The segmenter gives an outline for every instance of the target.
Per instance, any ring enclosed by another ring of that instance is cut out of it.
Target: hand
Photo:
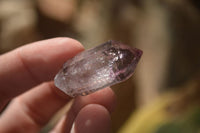
[[[26,45],[0,56],[0,110],[12,99],[11,103],[1,115],[0,120],[0,133],[32,133],[39,132],[41,128],[45,125],[58,110],[72,99],[54,86],[53,79],[55,75],[61,67],[64,62],[83,50],[82,44],[72,39],[66,38],[55,38]],[[115,96],[113,92],[110,88],[105,88],[90,95],[82,97],[80,96],[74,99],[72,106],[68,112],[53,129],[52,132],[59,133],[69,133],[74,122],[74,129],[76,133],[108,133],[110,128],[110,112],[113,110],[115,101]]]

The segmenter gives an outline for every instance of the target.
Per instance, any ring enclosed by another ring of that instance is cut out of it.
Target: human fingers
[[[38,86],[21,95],[14,99],[7,109],[2,115],[0,118],[0,132],[3,133],[14,133],[12,132],[19,133],[28,133],[26,132],[34,133],[39,131],[51,118],[54,114],[56,112],[71,99],[71,98],[62,92],[54,86],[53,82],[48,82]]]
[[[74,125],[71,132],[74,133],[110,133],[111,125],[111,120],[109,112],[104,106],[97,104],[89,104],[81,109],[77,116],[75,120]]]
[[[82,45],[78,41],[68,38],[54,38],[56,39],[51,39],[37,42],[21,47],[6,54],[0,56],[0,105],[5,102],[6,99],[10,99],[16,96],[32,87],[45,81],[52,80],[56,73],[65,61],[71,58],[79,52],[83,50]]]
[[[60,121],[52,131],[54,133],[69,133],[71,129],[73,123],[79,113],[81,109],[90,104],[98,104],[105,107],[109,112],[112,112],[114,110],[116,102],[116,97],[113,91],[109,88],[105,88],[87,96],[80,96],[75,99],[68,113],[64,116],[63,117]]]

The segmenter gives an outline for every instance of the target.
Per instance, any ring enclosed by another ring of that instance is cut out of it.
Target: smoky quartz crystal
[[[74,57],[69,60],[64,64],[62,69],[58,73],[55,77],[54,82],[55,80],[55,86],[57,87],[70,96],[73,97],[80,95],[87,95],[91,93],[104,88],[126,80],[132,75],[140,58],[142,54],[142,51],[138,49],[129,47],[127,45],[111,40],[107,42],[96,47],[82,52],[78,54]]]

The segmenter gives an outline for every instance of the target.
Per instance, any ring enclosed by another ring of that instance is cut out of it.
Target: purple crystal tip
[[[55,85],[67,94],[73,97],[79,95],[87,95],[98,90],[121,82],[129,78],[133,73],[137,64],[141,57],[143,52],[136,48],[132,48],[128,46],[116,41],[111,40],[94,48],[85,51],[80,53],[71,59],[66,62],[63,67],[56,76],[54,80],[55,80]]]
[[[143,53],[143,51],[139,49],[135,48],[134,47],[135,54],[136,52],[135,56],[139,59],[140,59]]]

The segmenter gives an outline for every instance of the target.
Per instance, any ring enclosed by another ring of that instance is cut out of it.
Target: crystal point
[[[58,73],[55,77],[54,81],[56,86],[68,95],[73,97],[79,95],[87,95],[98,90],[115,84],[123,81],[127,79],[132,75],[139,60],[142,54],[142,51],[138,49],[130,47],[121,43],[111,40],[94,48],[84,51],[78,54],[74,57],[66,62],[63,67]]]

